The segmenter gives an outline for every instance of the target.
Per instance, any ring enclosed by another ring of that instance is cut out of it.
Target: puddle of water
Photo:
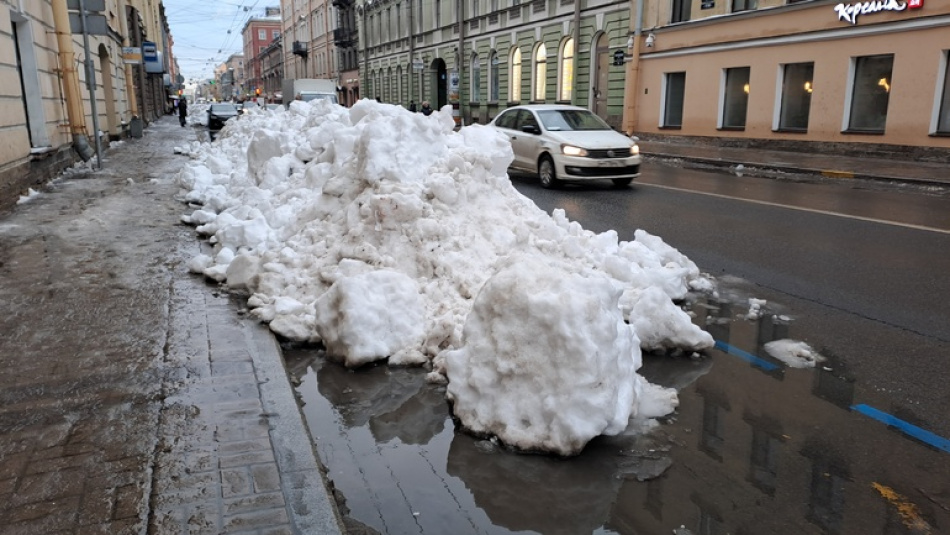
[[[691,307],[697,323],[706,327],[717,340],[757,359],[752,361],[714,349],[704,358],[645,356],[641,373],[653,382],[680,389],[680,409],[650,433],[595,439],[579,456],[568,459],[514,453],[459,431],[450,416],[442,387],[425,384],[423,370],[375,367],[353,371],[323,360],[317,350],[285,349],[289,371],[302,380],[298,389],[307,421],[330,478],[346,500],[351,517],[383,533],[443,534],[536,532],[546,534],[614,533],[621,534],[657,534],[668,533],[760,535],[841,534],[950,534],[950,455],[851,409],[857,403],[879,403],[831,359],[816,370],[789,369],[763,351],[765,342],[794,336],[794,322],[765,313],[756,320],[745,319],[749,303],[734,298],[725,300],[698,299]]]

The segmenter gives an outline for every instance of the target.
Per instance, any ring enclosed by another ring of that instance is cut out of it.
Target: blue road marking
[[[764,370],[769,372],[777,370],[781,367],[729,344],[718,340],[715,340],[715,347],[720,350],[727,353],[738,357]]]
[[[950,453],[950,440],[949,440],[875,408],[865,404],[855,404],[850,408],[885,424],[896,428],[906,434],[940,450]]]

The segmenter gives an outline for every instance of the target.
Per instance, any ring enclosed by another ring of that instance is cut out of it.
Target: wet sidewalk
[[[240,303],[187,271],[186,261],[205,247],[179,218],[188,209],[175,198],[178,188],[173,178],[188,159],[172,150],[197,138],[195,129],[179,127],[175,118],[167,117],[147,127],[144,138],[126,141],[104,152],[104,170],[70,172],[50,184],[47,191],[0,217],[0,369],[0,535],[219,533],[252,534],[341,533],[340,521],[290,385],[277,343],[265,327],[240,315]]]
[[[930,162],[905,161],[885,158],[842,156],[827,154],[712,146],[649,140],[640,140],[639,145],[644,156],[668,159],[678,159],[716,167],[734,168],[741,165],[745,168],[754,168],[762,170],[811,175],[818,175],[830,178],[878,180],[927,186],[950,186],[950,164]]]

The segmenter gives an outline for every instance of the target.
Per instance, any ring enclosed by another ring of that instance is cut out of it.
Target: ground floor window
[[[950,50],[943,52],[942,90],[938,96],[940,102],[937,120],[936,133],[943,134],[950,134]]]
[[[674,73],[666,73],[664,79],[663,106],[663,120],[662,127],[667,127],[678,128],[682,126],[686,72],[676,72]]]
[[[814,63],[795,63],[782,66],[781,100],[778,125],[778,130],[805,132],[808,127],[811,97],[813,90],[813,83]]]
[[[724,86],[722,94],[723,101],[722,110],[721,127],[731,129],[744,129],[746,125],[747,110],[750,87],[750,67],[726,68],[724,74]]]
[[[889,97],[891,88],[892,76],[893,54],[854,58],[854,73],[852,82],[851,101],[847,125],[847,130],[857,132],[884,133]]]

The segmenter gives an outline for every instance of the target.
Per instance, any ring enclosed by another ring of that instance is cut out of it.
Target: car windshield
[[[540,110],[537,114],[545,129],[551,131],[582,131],[611,130],[610,126],[598,116],[586,110]]]
[[[237,108],[232,104],[223,103],[221,104],[212,104],[210,108],[211,112],[215,113],[219,113],[236,112]]]

